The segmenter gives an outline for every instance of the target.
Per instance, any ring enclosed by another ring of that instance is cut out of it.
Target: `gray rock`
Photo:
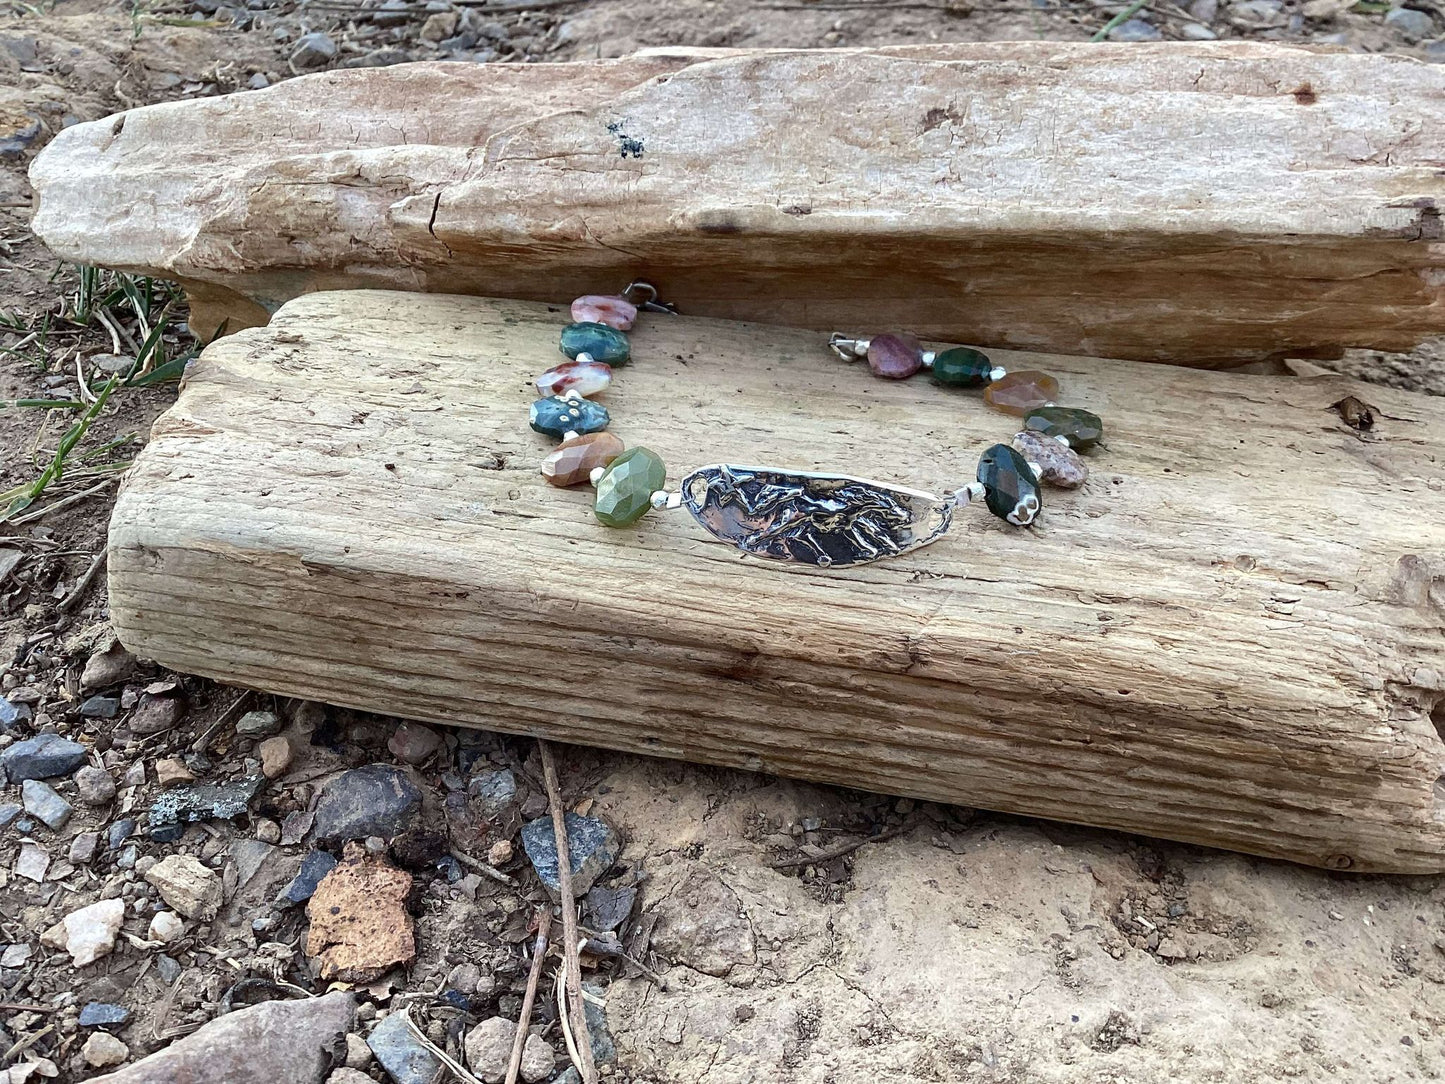
[[[489,820],[499,820],[516,800],[517,786],[514,772],[504,769],[479,773],[471,778],[467,787],[468,796],[477,801],[480,810]]]
[[[1112,29],[1108,35],[1109,40],[1117,42],[1150,42],[1162,40],[1163,36],[1159,29],[1143,19],[1134,18],[1128,20]]]
[[[317,31],[304,35],[298,39],[289,59],[291,65],[295,70],[322,68],[337,57],[339,51],[336,43],[325,33]]]
[[[1228,17],[1231,24],[1242,29],[1257,29],[1284,25],[1283,0],[1235,0],[1228,8]]]
[[[323,1084],[333,1066],[333,1052],[344,1048],[344,1038],[354,1022],[354,999],[350,993],[335,992],[319,998],[268,1001],[217,1017],[190,1035],[177,1040],[161,1050],[110,1075],[94,1079],[92,1084],[156,1084],[186,1081],[226,1082],[230,1084]]]
[[[69,820],[73,812],[73,807],[66,801],[47,783],[33,779],[26,779],[22,786],[22,799],[26,812],[40,820],[55,832],[61,830]]]
[[[93,765],[87,765],[76,771],[75,778],[79,799],[83,804],[95,807],[107,805],[114,799],[117,789],[114,781],[109,772]]]
[[[237,734],[244,737],[253,738],[267,737],[278,733],[281,728],[281,722],[275,713],[268,711],[252,711],[243,715],[236,725]]]
[[[136,659],[117,641],[111,640],[107,647],[91,654],[81,675],[81,688],[87,692],[107,688],[125,680],[133,673],[136,667]]]
[[[552,1084],[582,1084],[582,1078],[576,1067],[569,1067],[562,1073],[553,1079]]]
[[[258,839],[239,839],[231,845],[231,857],[236,866],[237,888],[244,887],[256,874],[264,862],[276,849],[274,845]]]
[[[306,856],[303,860],[299,871],[289,884],[277,895],[275,902],[277,907],[285,908],[302,903],[310,899],[319,883],[337,865],[337,859],[329,853],[322,851],[314,851]]]
[[[256,72],[250,78],[247,83],[247,89],[252,90],[257,90],[264,89],[271,85],[270,81],[264,73]]]
[[[8,132],[0,136],[0,158],[13,159],[22,156],[27,149],[35,143],[42,130],[41,121],[26,114],[23,123],[15,123]]]
[[[1182,25],[1180,29],[1181,37],[1186,40],[1200,41],[1205,40],[1215,40],[1218,36],[1212,29],[1200,23],[1187,23]]]
[[[0,764],[11,782],[19,782],[29,779],[46,779],[68,775],[85,760],[86,749],[83,745],[67,740],[52,732],[46,732],[29,739],[15,743],[0,753]]]
[[[0,696],[0,732],[9,732],[30,721],[33,716],[29,705],[13,703],[4,696]]]
[[[565,818],[568,840],[573,895],[584,895],[597,879],[615,862],[619,849],[619,838],[609,825],[599,819],[566,812]],[[551,817],[545,815],[523,825],[521,835],[523,846],[542,883],[553,893],[560,893],[559,864],[555,837]]]
[[[389,840],[411,827],[420,819],[422,795],[403,771],[386,764],[370,764],[344,773],[330,781],[322,791],[316,807],[315,838],[321,844],[328,845],[375,836]]]
[[[371,22],[378,26],[387,27],[404,25],[410,20],[409,5],[405,0],[385,0],[378,9],[371,14]]]
[[[209,784],[201,783],[179,786],[161,794],[153,804],[149,813],[150,836],[157,841],[173,841],[180,838],[185,824],[210,819],[230,820],[248,811],[250,803],[266,784],[265,776],[258,773],[226,784]]]
[[[86,1004],[81,1011],[78,1023],[83,1027],[122,1026],[131,1019],[131,1011],[123,1005],[93,1001]]]
[[[370,68],[391,66],[410,62],[415,59],[412,54],[403,49],[392,47],[383,47],[369,52],[361,56],[349,58],[340,65],[345,68]]]
[[[1202,23],[1208,24],[1213,22],[1218,14],[1218,0],[1192,0],[1187,9],[1192,17]]]
[[[119,710],[119,698],[102,696],[97,695],[90,697],[82,702],[78,710],[80,715],[86,718],[111,719],[117,715]]]
[[[173,985],[182,973],[183,969],[179,962],[169,956],[162,954],[155,958],[157,971],[164,985],[169,986]]]
[[[1423,48],[1424,55],[1426,60],[1433,63],[1445,63],[1445,39],[1440,39],[1425,44]]]
[[[637,889],[632,886],[613,888],[595,885],[586,894],[583,905],[586,927],[600,933],[613,931],[625,922],[635,904]]]
[[[467,1062],[474,1074],[488,1084],[504,1080],[510,1061],[511,1050],[515,1037],[517,1025],[512,1021],[503,1017],[492,1017],[478,1024],[467,1032],[464,1041],[464,1048]]]
[[[19,803],[7,802],[5,803],[0,803],[0,828],[9,827],[23,811],[23,807]]]
[[[135,819],[127,817],[113,823],[107,833],[107,850],[114,851],[121,847],[135,832],[137,825]]]
[[[1435,22],[1429,13],[1407,7],[1396,7],[1385,15],[1384,22],[1406,41],[1412,43],[1431,37],[1435,32]]]
[[[442,1066],[441,1061],[417,1041],[402,1013],[392,1013],[379,1023],[367,1038],[367,1043],[376,1059],[397,1084],[431,1084],[439,1076]]]
[[[79,833],[72,841],[68,853],[68,859],[72,865],[81,866],[89,865],[94,859],[98,851],[100,838],[98,832],[88,831]]]
[[[617,1059],[617,1051],[607,1023],[605,1008],[589,999],[584,999],[584,1011],[590,1035],[590,1043],[593,1053],[594,1060],[598,1065],[615,1063]],[[583,981],[583,989],[597,999],[605,1001],[606,992],[603,987]]]

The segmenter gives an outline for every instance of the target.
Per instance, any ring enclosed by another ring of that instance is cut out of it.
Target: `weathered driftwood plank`
[[[982,344],[1199,364],[1336,353],[1343,345],[1404,349],[1445,328],[1445,260],[1440,213],[1445,193],[1445,69],[1397,56],[1322,53],[1245,42],[1127,46],[1036,42],[859,50],[680,53],[585,63],[519,66],[424,64],[310,76],[256,93],[152,106],[64,131],[34,164],[38,232],[62,258],[180,277],[192,289],[198,326],[256,324],[281,301],[315,289],[370,286],[553,300],[646,274],[692,313],[827,329],[865,311],[880,323]]]
[[[709,542],[684,511],[648,516],[636,530],[610,531],[590,515],[590,490],[553,490],[537,474],[550,443],[526,427],[530,377],[555,360],[561,308],[447,296],[358,291],[310,295],[287,304],[271,323],[208,348],[127,480],[112,522],[109,564],[113,619],[130,649],[223,681],[407,716],[757,769],[1195,841],[1338,868],[1405,871],[1445,870],[1445,749],[1429,714],[1445,690],[1445,427],[1434,399],[1341,380],[1242,376],[1124,362],[1000,353],[1006,366],[1041,365],[1060,374],[1068,401],[1100,411],[1111,430],[1086,489],[1054,498],[1037,528],[1021,532],[974,508],[950,537],[902,558],[838,572],[792,571]],[[713,460],[843,470],[941,492],[968,480],[980,450],[1014,430],[975,395],[877,379],[832,359],[815,333],[684,317],[648,320],[634,333],[635,359],[606,395],[619,436],[659,451],[671,476]],[[1331,405],[1353,392],[1375,407],[1375,430],[1351,430]]]

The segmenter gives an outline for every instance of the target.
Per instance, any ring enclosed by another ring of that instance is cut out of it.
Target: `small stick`
[[[537,920],[537,931],[533,947],[533,959],[509,1062],[505,1084],[516,1084],[518,1077],[526,1039],[538,986],[545,961],[548,944],[548,934],[552,918],[550,908],[544,907],[539,910]]]
[[[505,885],[516,886],[517,882],[514,878],[490,865],[460,851],[454,849],[448,852],[453,858],[466,867],[491,878]]]
[[[197,753],[204,753],[211,740],[220,729],[234,719],[239,717],[240,710],[248,701],[252,694],[251,690],[244,690],[226,711],[220,716],[192,743],[191,751]]]
[[[769,868],[776,869],[785,869],[814,864],[823,864],[854,852],[868,844],[882,842],[899,836],[914,828],[913,823],[887,830],[854,842],[837,846],[813,857],[805,857],[770,863]]]
[[[50,505],[9,520],[10,525],[22,526],[39,520],[49,515],[78,503],[106,489],[118,479],[112,477],[84,490],[61,499]]]
[[[87,570],[77,582],[76,586],[72,590],[58,605],[59,611],[67,611],[75,605],[89,586],[106,559],[107,551],[103,548],[94,557]]]
[[[575,899],[573,895],[570,853],[565,822],[565,812],[562,804],[555,765],[550,748],[542,738],[537,741],[551,811],[558,859],[564,946],[565,976],[571,1022],[577,1033],[580,1059],[577,1065],[584,1084],[596,1084],[598,1077],[593,1056],[581,989],[581,975]]]

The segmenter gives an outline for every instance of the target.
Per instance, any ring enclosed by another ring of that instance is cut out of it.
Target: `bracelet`
[[[535,378],[540,397],[530,407],[530,427],[561,442],[541,463],[545,481],[561,488],[589,481],[595,488],[594,514],[604,525],[625,529],[652,510],[685,507],[708,533],[748,554],[829,568],[846,567],[901,554],[935,541],[950,529],[956,509],[981,499],[994,515],[1016,526],[1031,526],[1042,509],[1041,482],[1069,489],[1083,484],[1089,471],[1080,454],[1098,444],[1104,432],[1100,418],[1088,410],[1058,406],[1059,384],[1052,375],[1035,371],[1006,372],[980,351],[965,346],[926,352],[911,334],[883,334],[861,339],[834,332],[827,345],[844,361],[865,360],[876,377],[899,380],[928,369],[937,384],[955,388],[982,388],[985,401],[997,410],[1022,417],[1023,428],[1009,444],[994,444],[981,455],[974,481],[944,496],[848,475],[726,464],[702,466],[684,476],[675,492],[666,490],[666,468],[659,455],[642,446],[629,447],[607,430],[611,415],[595,398],[611,384],[613,369],[632,360],[627,334],[641,311],[676,313],[648,282],[633,282],[619,295],[588,295],[575,299],[570,310],[573,322],[561,331],[560,350],[569,359]]]

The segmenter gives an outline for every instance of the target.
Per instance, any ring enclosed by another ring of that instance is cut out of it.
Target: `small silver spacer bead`
[[[982,483],[974,481],[953,492],[952,498],[956,506],[962,506],[981,499],[985,496],[986,490]]]
[[[1057,405],[1054,401],[1047,401],[1041,405],[1044,407],[1053,407]]]
[[[990,370],[989,377],[990,382],[995,382],[1004,378],[1007,374],[1007,370],[1001,367],[995,367]]]
[[[595,487],[600,481],[606,471],[606,467],[596,467],[589,473],[589,482]]]
[[[1027,461],[1027,464],[1037,480],[1043,477],[1043,468],[1041,464],[1033,461]]]
[[[933,367],[936,356],[936,352],[932,351],[923,351],[920,356],[920,360],[923,367],[929,369]]]
[[[562,444],[577,439],[580,435],[577,431],[568,430],[563,435],[561,439]]]
[[[652,493],[650,497],[650,504],[653,509],[658,510],[664,509],[668,504],[671,496],[666,490],[660,490]]]
[[[1072,447],[1067,437],[1062,435],[1057,435],[1051,438],[1066,447]]]
[[[593,356],[586,352],[579,352],[573,360],[580,363],[594,363],[595,360]]]

